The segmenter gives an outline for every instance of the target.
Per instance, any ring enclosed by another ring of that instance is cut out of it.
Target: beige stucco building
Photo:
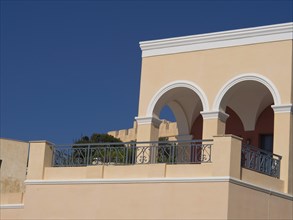
[[[293,219],[293,42],[293,22],[275,25],[151,41],[141,42],[142,56],[142,66],[139,105],[139,110],[135,125],[129,138],[130,143],[103,143],[87,145],[57,146],[45,141],[29,142],[29,161],[23,197],[17,202],[1,204],[1,219]],[[175,141],[158,142],[158,136],[168,136],[160,134],[160,111],[167,104],[173,112],[177,122]]]

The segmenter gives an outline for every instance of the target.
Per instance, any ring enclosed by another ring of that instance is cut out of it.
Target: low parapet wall
[[[114,136],[112,137],[119,138],[121,141],[126,142],[134,141],[136,140],[137,132],[137,125],[136,120],[133,124],[133,128],[119,130],[113,131],[109,131],[108,134]],[[159,131],[159,137],[167,137],[171,140],[175,140],[175,138],[178,134],[177,122],[171,122],[166,120],[162,120],[162,123],[160,124]]]
[[[283,187],[283,180],[268,178],[262,174],[255,174],[240,167],[241,140],[234,136],[215,136],[212,149],[212,158],[210,163],[188,164],[142,164],[113,166],[115,165],[100,165],[80,167],[52,167],[52,145],[47,142],[31,142],[30,160],[28,174],[28,178],[25,182],[26,186],[26,192],[24,196],[23,204],[1,205],[1,219],[143,219],[260,219],[292,219],[292,195],[285,194],[279,187]]]

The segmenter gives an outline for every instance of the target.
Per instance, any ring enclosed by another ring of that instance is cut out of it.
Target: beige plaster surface
[[[229,198],[228,219],[278,219],[283,220],[288,219],[292,219],[293,212],[292,207],[293,209],[293,201],[288,199],[284,199],[280,198],[268,193],[265,193],[231,183],[230,182],[229,189]]]
[[[27,179],[42,179],[44,175],[44,171],[45,167],[51,167],[52,159],[52,144],[48,142],[44,141],[33,141],[35,142],[30,142],[30,153],[29,158]]]
[[[24,210],[23,208],[19,209],[1,209],[0,212],[0,218],[1,220],[5,220],[12,219],[10,220],[22,219],[24,220],[25,219]]]
[[[227,211],[228,183],[199,183],[195,184],[185,183],[157,183],[137,184],[133,183],[131,184],[103,184],[61,185],[41,185],[27,186],[27,196],[25,199],[25,217],[31,219],[133,219],[189,219],[193,218],[202,219],[216,219],[220,218],[225,219],[227,215]],[[214,207],[212,213],[209,207]]]
[[[284,181],[283,181],[279,179],[262,174],[254,171],[243,168],[241,168],[241,180],[243,180],[245,182],[251,183],[256,185],[261,186],[268,189],[281,192],[284,192]]]
[[[134,128],[125,129],[121,130],[113,131],[108,132],[108,134],[120,139],[120,140],[124,142],[128,142],[135,141],[137,138],[137,124],[135,120],[133,127]],[[159,127],[159,132],[158,136],[161,137],[167,137],[170,139],[169,140],[173,138],[175,141],[175,138],[178,134],[177,122],[170,122],[166,120],[162,120],[162,122]]]
[[[24,181],[26,177],[26,171],[28,155],[28,149],[29,143],[27,142],[6,139],[0,138],[0,158],[2,162],[0,170],[0,191],[1,203],[9,203],[17,201],[21,201],[21,195],[25,190]]]
[[[58,179],[62,180],[71,179],[85,179],[89,178],[90,179],[99,178],[103,178],[103,174],[104,166],[88,166],[86,167],[47,167],[45,168],[44,179],[49,179],[47,180],[54,179]]]
[[[201,164],[185,164],[167,165],[166,168],[166,177],[170,178],[177,177],[175,178],[182,177],[211,177],[212,175],[213,164],[211,163],[203,163]]]
[[[104,166],[104,177],[105,179],[110,178],[108,179],[123,178],[149,178],[164,177],[165,175],[166,164],[150,164],[148,165],[138,165],[132,166],[134,165],[126,166]]]
[[[104,183],[56,184],[39,184],[27,185],[27,191],[25,196],[23,209],[1,209],[1,219],[232,219],[269,219],[273,220],[278,219],[292,219],[292,199],[284,198],[262,191],[232,183],[219,181],[203,181],[199,182],[144,182],[138,183],[134,182],[122,183],[123,182]]]
[[[274,131],[277,131],[274,135],[274,153],[282,156],[280,178],[285,181],[284,183],[285,191],[291,194],[293,194],[293,177],[292,179],[293,173],[292,175],[293,167],[293,132],[292,120],[293,116],[292,113],[275,113],[274,124]]]
[[[178,80],[188,80],[194,82],[204,91],[207,96],[210,108],[211,109],[216,96],[225,83],[238,75],[248,73],[256,73],[264,76],[271,80],[277,88],[281,96],[283,104],[291,103],[292,99],[291,95],[292,83],[292,40],[282,41],[224,48],[207,50],[150,57],[146,57],[142,59],[141,85],[140,89],[139,110],[139,116],[145,116],[149,104],[152,98],[160,88],[171,82]]]

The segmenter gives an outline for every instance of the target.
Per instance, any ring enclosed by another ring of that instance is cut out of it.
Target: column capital
[[[200,112],[204,120],[205,119],[219,119],[223,122],[227,122],[226,121],[229,116],[228,114],[220,110],[221,111],[204,111]]]
[[[273,105],[271,106],[274,111],[274,113],[289,113],[293,114],[293,105],[291,104],[282,104],[280,105]]]
[[[135,117],[135,121],[136,120],[138,125],[152,124],[156,127],[159,127],[162,121],[158,118],[156,117]]]

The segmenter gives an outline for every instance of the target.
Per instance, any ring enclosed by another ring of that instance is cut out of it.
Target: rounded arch
[[[179,88],[187,88],[193,91],[197,94],[200,99],[203,106],[203,111],[208,111],[209,109],[209,105],[207,97],[201,88],[194,83],[190,81],[187,81],[181,80],[179,81],[174,81],[169,83],[163,87],[154,95],[149,104],[147,110],[147,115],[148,117],[152,117],[155,106],[158,101],[164,94],[172,89]]]
[[[241,82],[246,81],[255,81],[260,83],[264,85],[270,92],[273,98],[275,106],[276,105],[280,105],[281,103],[281,98],[279,93],[275,85],[267,78],[259,74],[253,73],[249,73],[245,74],[239,75],[230,80],[221,88],[216,97],[213,104],[213,110],[217,112],[220,108],[221,102],[228,91],[235,85]]]
[[[189,133],[189,125],[187,117],[184,111],[184,110],[180,104],[175,101],[171,101],[168,105],[170,107],[174,114],[176,118],[177,125],[178,127],[179,135],[181,134],[185,134]]]

